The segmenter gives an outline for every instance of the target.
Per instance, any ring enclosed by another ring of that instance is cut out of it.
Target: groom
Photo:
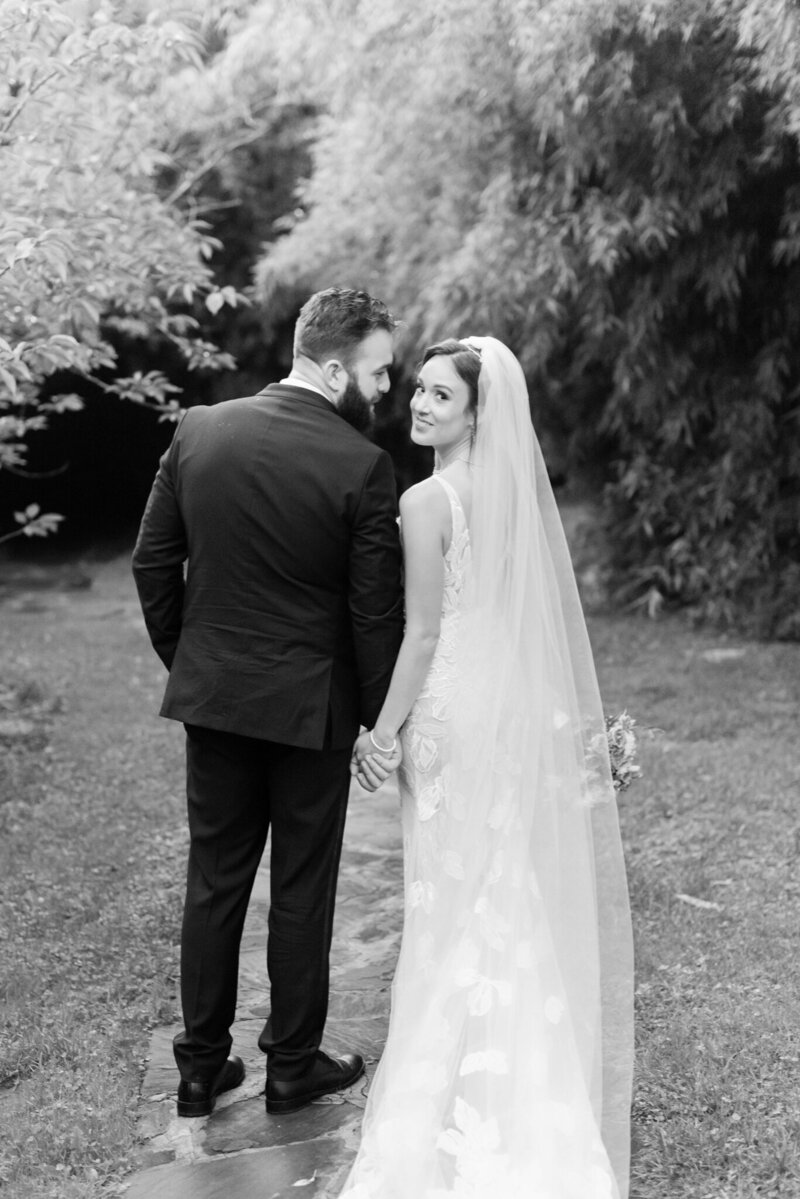
[[[396,322],[383,303],[360,291],[332,288],[310,297],[297,321],[291,374],[252,397],[188,409],[162,459],[141,524],[132,564],[150,641],[169,672],[161,714],[185,723],[190,850],[181,946],[181,995],[185,1030],[174,1039],[179,1076],[178,1115],[199,1116],[211,1112],[217,1095],[240,1084],[245,1074],[241,1058],[229,1056],[237,995],[239,948],[248,901],[270,827],[272,831],[267,964],[271,987],[271,1013],[258,1042],[267,1055],[266,1111],[286,1113],[351,1084],[364,1070],[357,1053],[333,1059],[319,1049],[328,1007],[328,963],[338,869],[350,779],[349,760],[360,723],[372,727],[384,697],[403,631],[395,487],[391,459],[364,436],[373,424],[373,407],[388,389]]]

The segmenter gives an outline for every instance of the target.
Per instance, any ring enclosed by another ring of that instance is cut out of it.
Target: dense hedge
[[[414,362],[424,341],[444,335],[490,332],[508,342],[524,364],[544,445],[560,445],[557,468],[602,480],[614,595],[652,611],[674,602],[703,617],[771,636],[800,638],[800,279],[800,12],[790,0],[453,0],[376,3],[371,0],[285,0],[189,5],[184,26],[171,21],[167,0],[141,0],[124,20],[106,24],[93,9],[78,21],[51,0],[34,7],[0,0],[11,20],[0,56],[16,71],[0,124],[15,163],[0,231],[0,296],[9,299],[0,326],[0,467],[25,468],[25,441],[51,414],[78,404],[75,394],[53,394],[65,368],[102,392],[174,412],[189,369],[232,365],[212,341],[236,352],[244,377],[221,380],[204,398],[250,390],[275,361],[287,359],[293,315],[309,291],[335,282],[369,287],[405,318],[402,364]],[[253,308],[235,306],[257,254]],[[157,369],[177,355],[184,361],[178,373]]]
[[[800,29],[793,5],[772,0],[757,5],[725,0],[661,0],[647,4],[572,1],[445,4],[433,15],[421,1],[390,19],[382,9],[350,61],[348,84],[329,96],[337,121],[324,128],[316,147],[316,169],[304,193],[305,210],[288,237],[271,249],[259,269],[261,296],[267,303],[334,277],[365,283],[386,295],[409,320],[409,345],[444,332],[490,331],[508,341],[525,364],[542,424],[567,434],[573,465],[593,455],[607,464],[606,512],[617,594],[655,610],[666,601],[689,605],[698,614],[780,637],[800,637],[797,581],[800,556],[799,300],[800,184],[798,73]],[[377,73],[378,55],[390,40],[394,52]]]

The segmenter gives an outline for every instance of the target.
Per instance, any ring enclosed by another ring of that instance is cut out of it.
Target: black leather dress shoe
[[[214,1107],[217,1095],[240,1085],[246,1075],[243,1060],[237,1056],[230,1056],[214,1080],[208,1081],[191,1081],[181,1080],[178,1089],[177,1112],[180,1117],[198,1117],[210,1114]]]
[[[339,1058],[332,1058],[319,1050],[311,1069],[299,1079],[290,1081],[271,1080],[268,1076],[266,1088],[266,1109],[269,1114],[282,1114],[296,1111],[311,1103],[315,1099],[347,1088],[361,1076],[364,1070],[364,1059],[358,1054],[346,1054]]]

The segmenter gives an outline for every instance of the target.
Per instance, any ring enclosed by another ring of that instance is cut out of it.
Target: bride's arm
[[[451,519],[449,503],[443,490],[431,479],[408,490],[400,499],[405,576],[405,632],[386,697],[373,730],[374,739],[382,746],[391,746],[421,689],[439,639],[444,576],[443,553],[449,540]]]

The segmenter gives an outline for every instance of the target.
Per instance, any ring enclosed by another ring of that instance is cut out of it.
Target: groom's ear
[[[340,359],[332,358],[321,364],[321,368],[324,379],[334,399],[337,404],[347,384],[349,375]]]

